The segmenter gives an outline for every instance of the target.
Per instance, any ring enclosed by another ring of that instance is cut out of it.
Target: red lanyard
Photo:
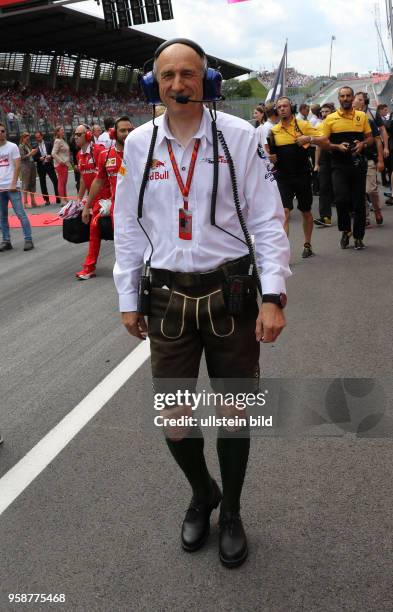
[[[195,140],[194,148],[192,154],[190,165],[185,186],[181,177],[175,157],[173,151],[172,146],[169,140],[167,140],[167,145],[170,158],[179,188],[183,196],[184,206],[184,210],[188,210],[188,197],[192,181],[199,148],[200,144],[200,139]]]

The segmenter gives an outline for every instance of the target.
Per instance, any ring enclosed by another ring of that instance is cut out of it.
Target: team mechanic
[[[314,255],[311,243],[311,239],[313,228],[313,217],[311,211],[313,200],[311,166],[307,148],[312,144],[316,144],[320,146],[326,146],[326,140],[319,128],[315,128],[306,120],[294,116],[293,109],[291,102],[287,97],[280,97],[275,104],[280,121],[272,127],[269,139],[269,150],[272,155],[271,159],[275,162],[277,182],[285,212],[285,232],[289,234],[289,226],[290,214],[293,209],[293,200],[296,195],[298,206],[303,218],[304,245],[301,257],[306,258]],[[309,109],[308,104],[303,106]]]
[[[175,39],[162,44],[156,51],[152,77],[160,99],[167,107],[166,113],[154,121],[135,129],[126,140],[123,164],[118,180],[114,216],[116,260],[114,274],[124,325],[131,334],[141,339],[149,332],[153,379],[197,379],[201,357],[204,350],[210,379],[255,379],[259,372],[260,341],[273,343],[284,328],[285,280],[289,275],[289,243],[283,228],[283,211],[276,184],[267,169],[266,161],[257,155],[257,134],[247,122],[227,114],[210,112],[201,102],[206,99],[210,76],[218,74],[207,66],[206,54],[196,43],[183,39]],[[182,526],[181,541],[184,549],[191,552],[201,547],[209,534],[211,511],[220,504],[220,560],[227,567],[239,566],[247,557],[247,541],[240,517],[240,498],[248,460],[250,441],[247,426],[234,435],[223,427],[218,430],[217,446],[223,489],[223,494],[206,466],[202,431],[188,430],[166,431],[166,443],[191,485],[193,496]],[[239,206],[250,233],[254,235],[256,256],[264,297],[258,314],[255,285],[251,272],[249,253],[235,203]],[[151,300],[148,328],[137,304],[140,277],[144,288],[151,281]],[[237,195],[232,185],[228,149],[236,165]],[[141,274],[143,262],[151,264],[150,273]],[[185,414],[185,406],[172,409],[178,414]],[[167,417],[175,413],[166,408],[162,414]],[[141,183],[147,185],[141,199]],[[230,295],[225,306],[224,295],[227,291]],[[214,137],[216,127],[220,142]],[[147,150],[149,163],[145,164]]]
[[[365,149],[374,144],[374,140],[366,113],[352,108],[354,100],[354,90],[350,87],[346,86],[339,89],[338,98],[340,105],[340,109],[326,117],[322,125],[324,133],[328,138],[331,152],[332,178],[333,188],[338,220],[338,228],[342,233],[340,244],[342,249],[346,249],[349,244],[351,233],[351,213],[353,213],[353,226],[354,248],[358,250],[364,248],[363,238],[365,233],[366,217],[365,197],[366,187],[367,160],[364,156]]]
[[[129,116],[122,116],[115,121],[114,128],[110,128],[108,134],[112,139],[110,147],[101,151],[98,158],[96,174],[90,188],[88,197],[82,212],[82,221],[88,225],[91,213],[98,196],[102,192],[107,193],[108,184],[110,192],[112,204],[110,212],[111,218],[113,215],[113,210],[115,198],[117,179],[118,172],[122,164],[124,149],[124,143],[127,136],[134,128]],[[99,223],[99,212],[91,218],[91,223]],[[96,257],[98,257],[100,246],[100,236],[98,231],[98,242],[96,250]]]
[[[77,161],[80,174],[80,185],[78,195],[80,200],[89,192],[97,171],[98,155],[105,150],[104,145],[93,143],[93,135],[89,128],[82,124],[77,127],[74,134],[77,146],[81,148],[77,154]],[[110,199],[110,190],[108,182],[104,187],[104,190],[97,197],[93,205],[93,218],[90,224],[89,247],[88,253],[82,269],[74,275],[80,280],[86,280],[95,277],[95,269],[100,247],[101,238],[98,220],[98,216],[100,209],[99,198],[106,199]]]

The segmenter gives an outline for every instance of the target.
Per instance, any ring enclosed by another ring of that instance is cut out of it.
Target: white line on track
[[[324,96],[320,103],[320,105],[322,105],[330,99],[335,100],[335,97],[333,98],[338,90],[338,87],[335,87],[335,88],[331,90],[330,89],[328,94]]]
[[[0,516],[10,505],[52,461],[117,392],[148,358],[150,354],[149,340],[142,342],[76,406],[50,431],[12,468],[0,479]]]

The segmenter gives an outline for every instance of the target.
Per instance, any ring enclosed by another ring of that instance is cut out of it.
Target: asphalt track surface
[[[146,399],[150,383],[149,362],[145,363],[0,517],[0,610],[44,610],[57,607],[69,611],[272,611],[392,611],[392,455],[391,384],[393,326],[392,255],[393,209],[384,208],[385,225],[366,230],[366,251],[340,250],[337,227],[313,231],[314,259],[302,260],[301,216],[294,211],[290,233],[293,277],[288,281],[287,327],[276,344],[262,346],[261,363],[265,387],[272,390],[272,412],[280,403],[281,434],[254,437],[242,502],[242,513],[250,544],[249,560],[238,570],[227,570],[220,565],[217,552],[217,513],[213,513],[211,536],[204,548],[191,556],[179,548],[179,529],[191,494],[167,450],[160,431],[145,427],[154,410]],[[112,276],[113,244],[104,242],[96,279],[79,283],[73,275],[81,266],[87,245],[70,245],[61,239],[61,228],[47,227],[34,229],[35,250],[24,254],[21,230],[12,230],[14,250],[0,254],[1,327],[0,427],[6,441],[0,448],[0,477],[13,467],[139,344],[120,325]],[[65,593],[65,604],[8,604],[8,593]],[[213,431],[206,431],[206,456],[213,475],[219,476]],[[370,412],[383,413],[357,436],[357,408],[367,419]],[[303,414],[319,414],[310,428],[304,421]],[[350,410],[343,418],[343,404]]]

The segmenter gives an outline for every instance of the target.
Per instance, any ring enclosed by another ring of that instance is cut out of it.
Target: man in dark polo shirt
[[[289,223],[290,213],[293,208],[293,198],[297,198],[297,206],[303,217],[304,245],[302,257],[306,258],[313,255],[311,243],[311,237],[313,229],[313,217],[311,211],[313,201],[312,188],[312,171],[309,160],[308,149],[311,144],[326,146],[327,141],[318,128],[313,128],[311,124],[307,121],[295,118],[290,101],[286,96],[278,99],[276,106],[280,121],[271,129],[270,144],[270,150],[277,170],[276,178],[285,212],[285,222],[284,227],[287,234],[289,233]]]
[[[314,224],[320,228],[332,226],[332,203],[334,202],[334,198],[331,174],[332,176],[331,163],[331,152],[327,150],[324,150],[319,147],[316,147],[315,162],[314,170],[318,172],[319,186],[319,218],[314,219]],[[323,120],[334,111],[334,107],[329,103],[322,105],[320,110],[322,119]]]
[[[374,140],[366,113],[352,108],[354,97],[354,92],[352,88],[346,86],[339,89],[338,98],[341,107],[335,112],[327,116],[323,124],[323,132],[329,139],[329,147],[332,153],[332,180],[338,219],[338,229],[342,234],[340,245],[342,249],[347,249],[352,234],[351,225],[351,214],[353,211],[353,225],[354,249],[359,250],[364,248],[363,238],[364,238],[366,218],[365,201],[367,164],[364,154],[366,148],[373,145]]]

